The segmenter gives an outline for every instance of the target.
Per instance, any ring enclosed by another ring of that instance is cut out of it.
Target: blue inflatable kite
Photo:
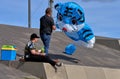
[[[81,7],[77,4],[73,2],[68,2],[66,3],[59,3],[55,5],[55,9],[57,10],[57,28],[61,29],[68,37],[75,41],[75,45],[76,44],[80,46],[83,46],[89,48],[93,48],[93,47],[95,43],[95,37],[92,30],[89,25],[85,23],[85,19],[84,12],[83,8]]]

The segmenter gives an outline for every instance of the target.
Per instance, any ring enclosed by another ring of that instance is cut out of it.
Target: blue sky
[[[55,4],[59,2],[63,2],[62,3],[70,1],[75,2],[82,6],[84,8],[86,21],[91,27],[93,30],[95,34],[95,35],[109,37],[116,38],[120,38],[120,5],[120,1],[118,0],[55,0],[54,3]],[[4,24],[20,26],[27,27],[28,23],[27,25],[27,10],[28,7],[27,2],[29,0],[0,0],[0,24]],[[44,11],[48,6],[48,0],[31,0],[32,6],[32,27],[35,28],[39,28],[39,19],[43,14],[44,16]],[[56,12],[54,9],[53,14],[54,20],[56,16]]]

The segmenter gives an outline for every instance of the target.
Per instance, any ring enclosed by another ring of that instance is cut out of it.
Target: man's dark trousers
[[[40,34],[41,39],[44,45],[45,53],[48,54],[49,46],[51,38],[51,34],[41,33],[43,34]]]

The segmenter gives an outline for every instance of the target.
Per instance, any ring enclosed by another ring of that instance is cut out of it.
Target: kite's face
[[[82,8],[77,4],[73,2],[67,2],[69,3],[65,3],[63,4],[59,3],[55,5],[55,9],[57,10],[57,15],[58,27],[62,30],[68,32],[75,32],[79,30],[80,30],[81,27],[79,26],[82,24],[84,24],[85,20],[84,16],[84,12]]]
[[[93,47],[95,42],[95,38],[93,33],[91,29],[85,22],[84,12],[82,8],[77,4],[73,2],[68,2],[63,4],[59,3],[55,5],[55,9],[57,10],[57,28],[58,28],[64,31],[64,32],[68,37],[77,42],[77,44],[82,45],[80,46],[84,46],[90,48],[92,48]]]

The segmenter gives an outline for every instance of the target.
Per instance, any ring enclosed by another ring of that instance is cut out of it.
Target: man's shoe
[[[57,67],[55,66],[52,67],[56,70],[54,71],[57,72]]]
[[[25,61],[24,57],[19,57],[19,61],[21,62],[25,62]]]
[[[56,63],[57,68],[58,67],[60,67],[64,64],[62,63],[58,62],[60,63]]]

